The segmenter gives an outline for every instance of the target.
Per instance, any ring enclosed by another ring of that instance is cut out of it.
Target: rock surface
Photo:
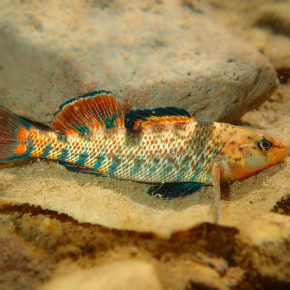
[[[290,265],[289,246],[290,238],[289,240],[290,228],[290,216],[284,216],[271,213],[254,219],[249,223],[240,226],[241,231],[240,236],[242,241],[247,245],[248,253],[244,253],[245,255],[249,255],[249,259],[252,264],[251,266],[262,276],[266,277],[269,279],[277,279],[280,281],[290,281]],[[278,259],[273,259],[274,256]],[[249,250],[251,247],[252,251]]]
[[[155,290],[163,289],[151,264],[139,261],[123,261],[109,264],[105,266],[93,268],[86,270],[72,270],[67,267],[60,277],[51,280],[51,281],[39,288],[39,290],[56,290],[60,289],[83,290],[90,290],[92,289],[97,290],[118,290],[120,289],[133,290],[137,289],[144,290],[150,289]]]
[[[41,279],[46,279],[50,275],[51,265],[50,267],[51,262],[48,256],[44,254],[42,250],[27,244],[24,239],[17,234],[15,230],[15,226],[7,216],[0,215],[0,289],[11,290],[15,289],[16,283],[18,289],[26,289],[29,284],[32,290],[37,286],[38,282],[35,278],[35,275],[39,275]]]
[[[126,109],[135,108],[152,108],[162,106],[176,106],[188,109],[197,119],[209,121],[220,120],[233,121],[269,97],[277,87],[277,83],[275,71],[266,58],[243,42],[229,34],[223,27],[211,21],[203,15],[176,1],[110,1],[105,3],[93,1],[51,1],[40,4],[36,2],[23,2],[15,6],[11,5],[9,0],[3,0],[0,9],[0,54],[7,56],[0,61],[0,103],[21,115],[32,120],[47,124],[54,119],[52,115],[63,102],[91,88],[86,82],[94,80],[96,89],[104,89],[112,91],[124,102]]]
[[[275,68],[286,68],[290,66],[290,56],[289,19],[288,14],[290,7],[290,0],[280,1],[282,2],[260,0],[252,1],[248,0],[244,1],[228,1],[210,0],[206,1],[190,0],[183,0],[193,9],[197,9],[203,12],[211,19],[227,28],[232,34],[244,40],[263,54],[268,58]]]

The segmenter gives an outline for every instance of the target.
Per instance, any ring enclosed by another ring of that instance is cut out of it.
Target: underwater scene
[[[204,289],[220,290],[242,289],[290,289],[290,23],[290,0],[258,0],[250,1],[224,0],[1,0],[0,5],[0,290],[109,289],[195,290]]]

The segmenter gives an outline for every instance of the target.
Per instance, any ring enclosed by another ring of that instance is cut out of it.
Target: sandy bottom
[[[173,233],[191,228],[204,222],[214,222],[215,211],[212,186],[207,186],[194,195],[173,200],[164,200],[150,196],[146,192],[150,184],[138,183],[69,172],[62,166],[56,163],[32,159],[33,164],[23,165],[15,163],[16,168],[3,168],[0,173],[0,185],[1,189],[0,198],[3,202],[16,205],[28,204],[38,206],[45,210],[50,210],[66,214],[79,222],[100,225],[115,229],[132,230],[140,232],[151,232],[163,237],[169,237]],[[286,162],[279,164],[245,180],[222,184],[222,214],[218,225],[235,227],[256,217],[269,212],[281,198],[289,192],[290,188],[289,178],[290,170],[286,163],[290,161],[288,157]],[[290,119],[288,112],[290,108],[289,86],[281,86],[281,90],[260,108],[244,116],[242,122],[247,125],[262,128],[278,136],[289,143]]]

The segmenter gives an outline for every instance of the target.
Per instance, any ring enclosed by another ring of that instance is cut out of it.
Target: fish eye
[[[271,148],[273,144],[269,141],[263,138],[264,139],[262,139],[258,141],[258,145],[259,149],[263,151],[267,151]]]

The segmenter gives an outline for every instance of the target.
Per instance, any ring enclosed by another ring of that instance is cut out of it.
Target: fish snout
[[[289,148],[290,150],[290,145],[285,142],[281,140],[279,140],[275,146],[276,147],[277,147],[279,151],[279,157],[280,155],[281,159],[284,159],[287,155],[290,156],[290,153]]]

